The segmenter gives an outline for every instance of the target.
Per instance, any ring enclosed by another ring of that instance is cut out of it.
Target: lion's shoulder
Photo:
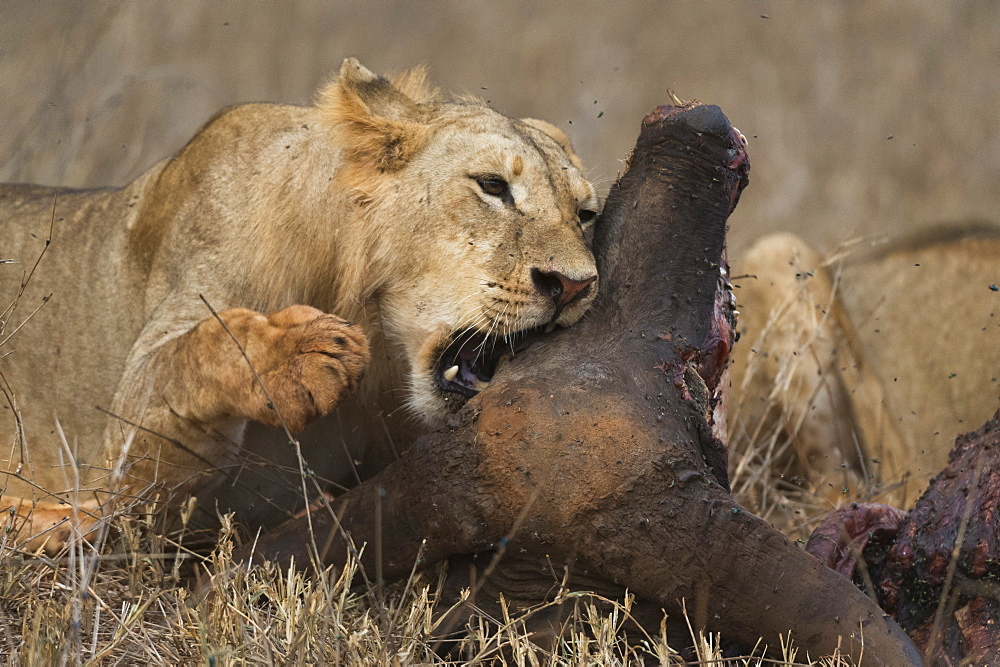
[[[978,220],[970,220],[962,223],[932,226],[904,235],[888,239],[856,252],[851,253],[844,258],[844,266],[862,266],[874,264],[897,257],[902,258],[935,252],[943,257],[966,258],[970,248],[985,248],[996,247],[1000,242],[1000,225],[988,221]]]
[[[947,316],[948,311],[958,315],[965,310],[983,311],[986,317],[998,307],[982,296],[990,293],[986,289],[1000,278],[1000,226],[978,223],[964,226],[935,228],[884,243],[845,259],[841,268],[842,280],[841,296],[850,310],[860,316],[870,313],[883,318],[891,318],[891,325],[903,326],[924,312],[943,328],[956,320]]]
[[[220,110],[207,120],[172,158],[173,162],[195,162],[227,160],[239,165],[242,157],[244,163],[238,168],[245,169],[253,160],[266,163],[268,152],[277,154],[282,150],[290,150],[293,140],[308,141],[310,131],[315,132],[319,123],[315,110],[310,107],[281,103],[251,102],[231,105]]]

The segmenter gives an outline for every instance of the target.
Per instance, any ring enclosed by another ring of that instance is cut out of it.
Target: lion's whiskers
[[[457,343],[459,343],[459,349],[477,333],[476,327],[483,321],[490,321],[488,315],[481,311],[462,331],[460,335],[448,345],[443,347],[438,354],[433,365],[436,366],[441,362],[447,350]]]
[[[475,360],[477,361],[484,350],[486,342],[490,341],[492,332],[498,328],[498,320],[502,320],[506,311],[510,304],[509,300],[505,305],[503,310],[498,317],[491,320],[491,325],[488,330],[485,337],[477,349]],[[492,354],[495,350],[495,339],[494,337],[491,352]]]

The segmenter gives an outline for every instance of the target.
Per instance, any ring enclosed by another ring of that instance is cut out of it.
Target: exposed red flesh
[[[957,437],[946,468],[935,477],[912,511],[905,513],[886,506],[854,505],[840,509],[825,520],[810,538],[807,549],[836,570],[857,579],[861,563],[857,557],[860,546],[865,568],[884,609],[892,615],[936,664],[1000,664],[1000,410],[980,430]],[[883,536],[891,534],[896,517],[901,517],[894,540],[849,546],[848,541],[863,533],[884,530]]]

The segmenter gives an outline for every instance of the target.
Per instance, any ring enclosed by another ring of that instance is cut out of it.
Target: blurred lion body
[[[1000,296],[987,288],[1000,280],[1000,228],[985,226],[961,230],[945,229],[848,257],[844,262],[826,262],[800,239],[790,234],[775,234],[760,239],[734,266],[734,275],[740,275],[741,342],[734,348],[731,438],[765,448],[772,437],[789,441],[792,449],[782,472],[806,477],[821,495],[834,502],[857,499],[861,494],[877,492],[905,507],[914,503],[930,478],[944,467],[955,437],[987,421],[1000,401]]]
[[[59,548],[76,518],[86,531],[96,523],[112,492],[135,498],[196,493],[265,525],[289,516],[303,501],[301,463],[280,429],[298,431],[322,416],[300,438],[306,465],[319,479],[345,483],[373,468],[462,401],[440,389],[433,372],[441,346],[462,331],[514,333],[552,322],[566,327],[580,317],[596,293],[596,286],[563,309],[532,283],[533,271],[592,281],[596,271],[589,246],[592,233],[579,214],[597,208],[597,198],[563,132],[541,121],[511,119],[472,99],[445,100],[416,69],[389,83],[349,59],[313,107],[247,104],[219,112],[175,157],[162,161],[125,188],[77,191],[29,185],[0,185],[0,226],[9,252],[25,271],[0,266],[0,295],[19,295],[8,322],[25,322],[0,356],[6,403],[0,411],[0,486],[25,547]],[[503,179],[509,202],[482,190],[483,177]],[[23,281],[38,256],[42,258],[27,284]]]

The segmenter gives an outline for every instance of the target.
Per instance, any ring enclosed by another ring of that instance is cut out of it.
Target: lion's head
[[[378,306],[381,329],[390,343],[401,347],[409,363],[410,406],[424,419],[438,419],[489,383],[499,358],[529,331],[577,322],[595,297],[599,283],[590,246],[599,205],[593,186],[581,174],[581,164],[564,133],[545,121],[512,119],[471,98],[448,100],[427,86],[422,69],[390,81],[347,59],[337,79],[321,93],[319,105],[343,150],[343,164],[334,179],[339,187],[347,188],[358,213],[351,225],[362,226],[366,257],[341,277]]]

